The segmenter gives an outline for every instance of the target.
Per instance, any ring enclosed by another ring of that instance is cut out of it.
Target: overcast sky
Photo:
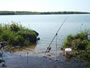
[[[17,11],[86,11],[90,12],[90,0],[0,0],[0,8],[1,12],[2,10]]]

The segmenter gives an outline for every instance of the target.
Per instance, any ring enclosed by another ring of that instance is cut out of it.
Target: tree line
[[[26,11],[0,11],[0,15],[25,15],[38,14],[42,14],[40,15],[45,14],[89,14],[89,12],[78,12],[74,11],[76,12],[72,11],[65,11],[59,12],[61,11],[55,12],[38,12]]]

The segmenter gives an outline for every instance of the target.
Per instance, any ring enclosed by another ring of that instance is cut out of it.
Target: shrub
[[[1,24],[0,27],[0,42],[4,42],[4,41],[8,43],[10,45],[14,45],[14,46],[18,45],[22,46],[23,45],[28,45],[32,43],[36,43],[37,39],[38,34],[39,35],[36,31],[23,27],[20,25],[14,23],[10,25],[8,25],[6,24],[2,26]]]
[[[12,32],[10,32],[9,41],[8,39],[8,44],[13,45],[17,44],[15,42],[15,34]]]
[[[24,38],[22,36],[18,35],[15,37],[15,41],[13,41],[17,44],[14,45],[24,45]]]
[[[74,39],[74,45],[72,45],[73,50],[74,49],[78,49],[78,47],[81,43],[80,39],[76,39],[75,41]]]
[[[19,26],[15,24],[11,24],[10,26],[10,30],[16,32],[20,31],[19,30]]]
[[[71,47],[71,42],[69,41],[65,41],[64,44],[64,48]]]
[[[87,32],[82,32],[74,36],[75,39],[81,39],[82,40],[87,39]]]
[[[68,35],[67,37],[67,41],[71,41],[75,38],[71,35]]]
[[[24,43],[24,45],[28,45],[31,44],[29,40],[25,40]]]
[[[87,40],[83,40],[78,46],[78,49],[83,50],[85,50],[87,48],[88,42]]]
[[[83,32],[81,32],[80,35],[80,39],[83,40],[86,38],[87,38],[87,34]]]
[[[0,36],[3,31],[3,29],[0,23]]]
[[[74,38],[76,39],[80,38],[80,34],[77,34],[77,36],[76,34]]]
[[[1,36],[3,41],[8,41],[9,39],[9,34],[5,33],[4,32]]]
[[[2,37],[0,35],[0,42],[3,41]]]
[[[71,35],[68,36],[65,42],[64,42],[64,46],[63,46],[65,49],[67,47],[70,46],[70,48],[72,48],[72,56],[76,58],[83,59],[87,61],[90,61],[90,54],[89,53],[90,53],[90,41],[88,41],[87,36],[88,36],[87,32],[82,32],[72,37]],[[90,67],[90,65],[88,65]],[[71,46],[70,45],[71,45]],[[90,63],[89,64],[90,64]]]

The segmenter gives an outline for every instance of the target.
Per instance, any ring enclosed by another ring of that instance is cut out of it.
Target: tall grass
[[[10,45],[17,46],[18,45],[23,46],[24,45],[28,45],[32,43],[36,43],[38,34],[36,31],[32,30],[22,26],[23,25],[19,25],[15,23],[10,24],[12,25],[6,24],[4,25],[0,24],[0,42],[6,42]]]
[[[75,58],[84,59],[89,62],[88,65],[89,64],[90,67],[90,63],[89,60],[90,62],[90,40],[88,40],[88,33],[86,32],[82,32],[80,33],[79,33],[75,35],[70,35],[66,37],[68,38],[66,38],[64,43],[63,48],[68,48],[68,47],[72,48],[72,54]]]

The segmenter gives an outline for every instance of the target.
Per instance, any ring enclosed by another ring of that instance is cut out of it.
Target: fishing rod
[[[66,17],[62,23],[54,36],[46,50],[45,54],[49,52],[50,52],[51,48],[52,47],[50,47],[55,38],[58,34],[58,33],[63,25],[66,21],[68,17]]]

